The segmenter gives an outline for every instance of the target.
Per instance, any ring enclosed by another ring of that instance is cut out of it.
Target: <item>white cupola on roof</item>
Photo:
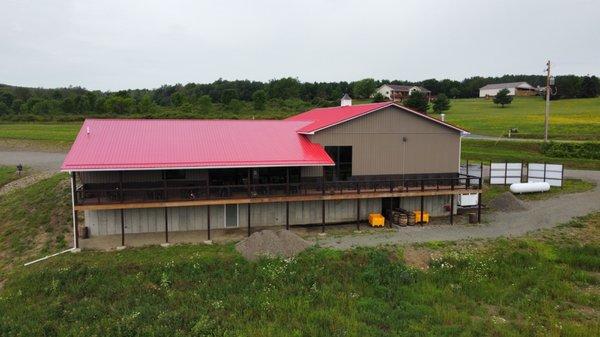
[[[341,106],[351,106],[352,104],[352,100],[350,96],[346,93],[341,99]]]

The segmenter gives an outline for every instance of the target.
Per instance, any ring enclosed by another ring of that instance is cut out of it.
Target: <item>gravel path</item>
[[[474,134],[470,134],[463,137],[463,139],[483,140],[494,141],[500,141],[502,142],[506,141],[511,142],[509,141],[524,142],[543,142],[543,139],[529,138],[521,138],[515,137],[511,138],[483,135]],[[565,142],[572,143],[587,142],[584,140],[571,140],[553,139],[552,142]]]
[[[351,235],[339,237],[329,237],[319,240],[320,246],[342,249],[346,249],[357,246],[374,246],[388,244],[396,244],[435,241],[450,241],[475,238],[493,238],[507,236],[519,236],[534,230],[553,227],[566,222],[577,216],[582,216],[600,210],[600,171],[566,170],[565,175],[570,178],[577,178],[596,182],[596,187],[592,190],[587,192],[572,194],[568,194],[545,200],[527,202],[528,210],[517,212],[497,212],[483,215],[484,224],[478,225],[440,225],[405,227],[396,232],[367,235]]]
[[[4,195],[14,190],[26,187],[39,181],[50,177],[58,172],[66,155],[65,153],[40,152],[24,151],[10,151],[0,150],[0,165],[16,167],[19,163],[26,167],[31,169],[31,171],[26,171],[26,175],[22,178],[11,182],[0,187],[0,196]]]
[[[0,165],[7,166],[15,166],[20,163],[25,167],[29,167],[35,170],[46,171],[59,171],[61,165],[65,158],[66,153],[41,152],[21,151],[10,151],[0,150]]]

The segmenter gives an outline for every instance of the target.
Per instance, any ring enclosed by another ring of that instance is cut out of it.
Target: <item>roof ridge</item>
[[[190,119],[168,118],[113,118],[85,118],[84,121],[172,121],[191,122],[202,121],[219,121],[240,122],[282,122],[300,122],[286,119],[211,119],[204,119],[200,118],[196,119]]]

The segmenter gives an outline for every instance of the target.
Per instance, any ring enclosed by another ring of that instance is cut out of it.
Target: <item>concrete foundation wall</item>
[[[127,209],[123,210],[125,229],[125,233],[163,232],[165,228],[165,208],[150,208],[148,209]],[[207,230],[207,206],[167,208],[169,231]],[[91,236],[121,234],[121,210],[99,210],[97,211],[85,211],[85,224],[89,229]],[[285,203],[251,204],[251,226],[255,227],[270,226],[285,226]],[[321,201],[306,201],[304,202],[290,202],[289,220],[291,225],[320,224],[322,214]],[[351,222],[356,220],[356,200],[333,200],[325,202],[325,219],[327,223]],[[424,197],[424,209],[429,212],[431,216],[440,216],[449,215],[442,207],[450,203],[450,196]],[[368,220],[368,213],[378,213],[382,211],[382,199],[360,199],[360,220]],[[210,206],[211,229],[226,228],[224,222],[225,213],[223,205]],[[420,206],[420,197],[400,198],[400,207],[410,210],[418,210]],[[247,204],[240,204],[238,208],[238,227],[247,227]]]

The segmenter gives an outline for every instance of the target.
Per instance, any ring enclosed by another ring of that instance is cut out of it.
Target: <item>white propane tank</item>
[[[545,192],[550,190],[550,184],[546,182],[530,182],[528,183],[514,183],[510,185],[510,191],[513,193],[524,193],[541,192]]]

